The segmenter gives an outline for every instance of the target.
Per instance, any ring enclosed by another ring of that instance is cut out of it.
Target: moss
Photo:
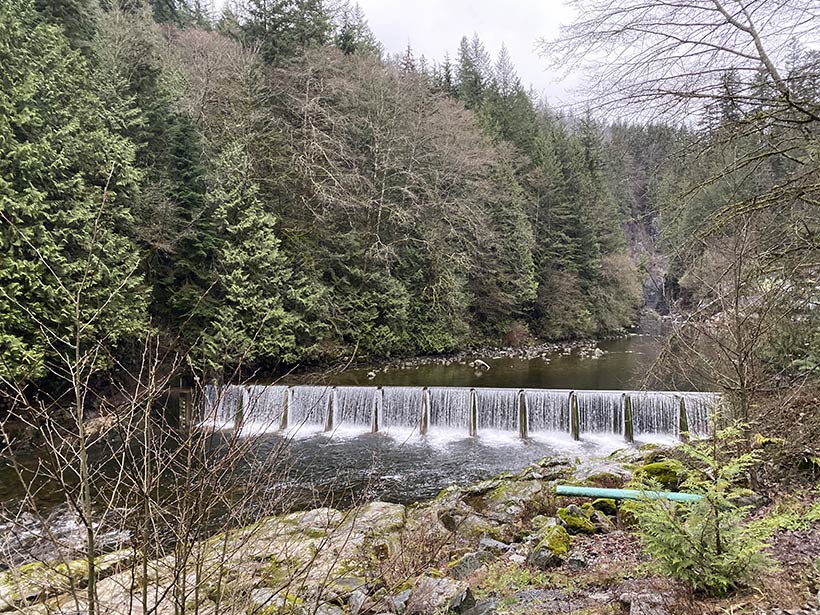
[[[663,487],[671,490],[676,489],[685,477],[686,473],[682,465],[677,460],[665,459],[664,460],[652,462],[640,467],[636,472],[636,476],[650,479],[658,483]]]
[[[572,511],[568,508],[560,508],[558,511],[559,518],[563,521],[567,531],[571,534],[575,534],[586,533],[591,534],[595,533],[595,527],[584,511],[575,507],[579,512]]]
[[[617,505],[615,499],[602,498],[598,498],[592,502],[591,506],[595,509],[609,516],[617,516]]]
[[[536,550],[546,547],[554,554],[562,557],[568,554],[571,541],[571,537],[565,528],[561,526],[554,526],[548,531],[546,535],[537,546]]]

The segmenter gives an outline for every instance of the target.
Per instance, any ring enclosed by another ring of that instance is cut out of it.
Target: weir
[[[599,391],[587,390],[421,387],[235,385],[221,386],[206,386],[200,422],[221,429],[283,430],[290,433],[346,430],[356,432],[412,432],[420,434],[452,433],[470,436],[496,432],[516,434],[523,438],[547,434],[563,434],[578,439],[597,434],[619,435],[629,442],[649,437],[696,438],[708,435],[720,396],[714,393],[659,391]]]

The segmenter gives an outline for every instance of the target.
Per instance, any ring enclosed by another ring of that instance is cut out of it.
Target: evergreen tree
[[[104,105],[93,93],[87,62],[71,47],[61,28],[44,23],[29,0],[11,0],[0,7],[0,63],[5,67],[0,78],[0,210],[4,226],[0,239],[0,376],[8,378],[36,378],[46,374],[45,363],[79,342],[79,353],[97,345],[104,353],[141,332],[146,324],[146,293],[139,274],[139,254],[129,237],[132,221],[128,207],[137,187],[133,145],[107,129]]]

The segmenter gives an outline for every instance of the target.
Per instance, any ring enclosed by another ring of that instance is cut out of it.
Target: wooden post
[[[470,392],[470,402],[469,425],[469,436],[477,436],[477,401],[475,389],[471,387]]]
[[[572,391],[569,396],[570,416],[570,427],[573,440],[580,441],[580,420],[577,396],[576,392]]]
[[[521,439],[526,439],[528,436],[528,411],[526,399],[526,393],[524,389],[519,390],[519,435]]]
[[[679,408],[679,436],[682,442],[686,442],[689,438],[689,433],[688,418],[686,412],[686,403],[684,397],[680,395]]]
[[[624,437],[627,443],[634,443],[634,429],[633,410],[631,396],[627,393],[623,393],[623,400],[624,430]]]
[[[429,391],[427,387],[422,388],[422,403],[421,412],[420,435],[426,435],[429,428],[429,412],[430,408],[429,397]]]

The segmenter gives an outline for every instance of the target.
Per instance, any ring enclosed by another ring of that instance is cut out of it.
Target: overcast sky
[[[429,60],[441,60],[447,51],[454,60],[461,36],[477,33],[494,59],[502,43],[506,44],[525,87],[531,85],[544,94],[552,105],[558,105],[570,99],[572,84],[568,82],[558,83],[554,75],[547,72],[547,62],[537,54],[535,47],[538,37],[551,38],[557,34],[559,25],[570,21],[573,13],[559,0],[434,0],[358,0],[366,14],[372,31],[389,53],[403,52],[409,41],[417,58],[423,53]]]

